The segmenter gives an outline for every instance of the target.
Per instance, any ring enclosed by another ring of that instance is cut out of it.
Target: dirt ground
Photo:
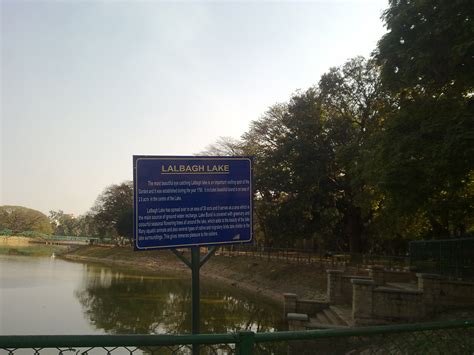
[[[289,263],[239,255],[240,256],[225,256],[216,254],[201,268],[200,276],[204,280],[211,280],[254,293],[282,304],[283,304],[283,293],[296,293],[300,298],[324,300],[326,292],[326,271],[319,266],[303,264]],[[128,267],[134,270],[141,270],[154,273],[191,274],[190,269],[170,251],[146,251],[136,252],[126,247],[109,247],[87,246],[62,254],[62,258],[71,260],[102,263],[108,265],[113,264]]]
[[[0,236],[0,245],[4,246],[8,246],[12,247],[17,246],[26,246],[30,244],[30,242],[34,242],[34,239],[25,237],[5,236]]]

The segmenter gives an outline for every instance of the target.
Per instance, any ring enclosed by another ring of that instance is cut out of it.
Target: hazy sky
[[[201,151],[220,136],[238,137],[247,130],[250,121],[256,119],[272,104],[288,100],[291,93],[298,89],[305,89],[318,82],[320,76],[332,66],[342,65],[349,57],[370,54],[384,31],[380,16],[388,1],[373,1],[254,2],[69,1],[1,1],[1,157],[0,204],[22,205],[45,212],[61,209],[68,213],[81,214],[89,210],[97,196],[106,186],[132,178],[132,154],[167,155],[189,155]]]

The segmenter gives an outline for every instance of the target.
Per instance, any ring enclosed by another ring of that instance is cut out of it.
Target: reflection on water
[[[104,334],[102,333],[119,334],[189,333],[191,328],[191,289],[190,276],[186,274],[179,278],[134,273],[126,270],[101,266],[67,262],[58,258],[0,256],[0,335]],[[229,288],[201,281],[201,331],[207,333],[222,333],[248,329],[255,331],[283,330],[280,308],[246,293],[240,292],[235,287]],[[270,344],[265,343],[261,346],[266,354],[285,354],[287,349],[276,343]],[[116,350],[111,353],[115,355],[130,354],[129,350]],[[87,350],[89,355],[104,354],[103,350]],[[17,355],[32,354],[30,350],[14,351]],[[170,354],[166,349],[160,349],[153,354]],[[188,348],[184,348],[174,354],[189,354]],[[133,354],[149,354],[143,348]],[[228,354],[220,347],[216,354]],[[79,348],[76,353],[82,353]]]
[[[93,326],[108,333],[117,334],[138,334],[189,333],[191,329],[191,285],[189,280],[177,278],[135,274],[121,270],[94,265],[83,265],[83,279],[79,288],[75,291],[75,295],[83,307],[85,314]],[[282,330],[284,326],[282,321],[279,307],[252,297],[233,288],[229,290],[225,288],[201,283],[201,331],[205,333],[224,333],[247,329],[255,331],[265,331]]]

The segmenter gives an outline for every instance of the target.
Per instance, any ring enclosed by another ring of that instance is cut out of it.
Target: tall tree
[[[81,236],[91,237],[96,236],[100,237],[101,236],[98,231],[98,226],[93,214],[90,211],[82,215],[78,216],[77,221],[78,235]]]
[[[376,55],[382,67],[382,75],[386,86],[396,93],[402,93],[415,90],[430,95],[436,95],[452,93],[472,93],[474,88],[474,3],[470,0],[433,0],[429,1],[389,0],[389,8],[383,13],[383,19],[388,31],[379,41]]]
[[[430,227],[428,233],[433,236],[460,235],[473,226],[470,217],[474,211],[474,192],[472,188],[474,172],[474,104],[473,100],[474,82],[474,3],[468,0],[438,1],[391,1],[383,17],[389,31],[379,42],[376,57],[381,66],[383,83],[397,99],[397,108],[386,119],[385,130],[381,132],[377,152],[378,161],[377,178],[381,189],[387,196],[387,203],[392,211],[402,218],[413,221],[412,217],[423,218]]]
[[[389,210],[402,218],[412,216],[407,222],[419,224],[414,218],[423,218],[431,226],[427,233],[433,236],[445,237],[451,235],[462,235],[473,225],[468,221],[474,210],[474,192],[472,188],[474,181],[474,137],[473,102],[444,98],[436,98],[424,96],[414,96],[413,98],[400,100],[400,110],[388,117],[385,130],[381,132],[376,161],[379,166],[374,172],[380,188],[387,196],[386,203]]]
[[[287,112],[287,104],[276,104],[271,107],[257,120],[252,121],[249,129],[242,137],[242,150],[245,155],[250,155],[254,157],[254,178],[255,192],[254,210],[256,225],[255,229],[262,234],[263,244],[269,246],[274,244],[275,235],[278,240],[278,232],[277,221],[279,220],[278,213],[278,208],[281,194],[284,189],[281,185],[281,181],[285,181],[282,170],[276,168],[279,164],[280,158],[277,153],[280,141],[287,133],[286,127],[283,124],[283,119]]]
[[[347,61],[344,65],[332,68],[322,76],[319,85],[323,110],[326,117],[326,129],[334,156],[334,169],[332,178],[337,186],[338,193],[335,197],[335,203],[341,216],[340,223],[340,231],[348,242],[350,251],[355,252],[360,252],[367,247],[368,237],[367,225],[371,222],[374,212],[374,191],[366,176],[367,162],[372,159],[373,135],[381,129],[384,113],[391,104],[390,96],[382,88],[379,71],[374,61],[360,57],[356,57]]]
[[[66,214],[61,210],[56,211],[50,211],[49,218],[53,227],[55,235],[70,236],[79,236],[80,234],[79,226],[78,221],[72,214]]]
[[[108,186],[98,197],[94,205],[91,210],[97,225],[98,233],[102,236],[109,236],[113,237],[118,236],[126,237],[130,239],[133,237],[133,185],[131,181],[127,181],[120,184]]]
[[[278,104],[269,109],[263,117],[252,123],[249,131],[243,137],[246,151],[256,157],[255,177],[257,216],[269,243],[270,238],[280,244],[292,245],[298,239],[312,239],[316,237],[315,233],[331,224],[332,215],[330,211],[333,206],[331,195],[334,187],[328,172],[331,168],[331,149],[325,132],[320,100],[316,89],[310,89],[294,95],[288,104]]]

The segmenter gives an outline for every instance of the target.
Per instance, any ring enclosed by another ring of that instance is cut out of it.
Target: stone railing
[[[436,274],[417,274],[418,278],[418,288],[424,293],[424,302],[425,302],[429,312],[434,312],[441,311],[448,308],[454,308],[467,306],[471,305],[474,306],[474,282],[455,281],[446,279],[446,278]]]
[[[288,313],[299,313],[304,314],[313,315],[319,312],[328,307],[328,303],[315,300],[298,299],[297,295],[292,293],[284,293],[284,316],[286,317]]]
[[[428,274],[417,274],[418,281],[417,288],[411,289],[404,289],[382,286],[374,280],[352,279],[353,291],[352,310],[353,320],[356,325],[364,325],[378,323],[386,321],[414,321],[421,320],[439,311],[461,307],[474,306],[474,283],[454,281],[449,281],[438,275]]]
[[[353,295],[352,314],[355,325],[377,324],[381,321],[394,321],[403,320],[410,321],[424,318],[426,314],[423,304],[423,292],[416,290],[404,290],[385,287],[377,287],[376,283],[372,280],[361,280],[353,279]]]
[[[344,270],[327,270],[327,302],[312,300],[300,300],[295,294],[285,293],[284,316],[295,330],[308,321],[309,317],[318,313],[335,304],[352,304],[352,316],[354,325],[364,325],[403,321],[418,321],[427,318],[440,311],[464,307],[474,307],[474,283],[448,280],[440,275],[428,274],[417,274],[399,271],[388,271],[373,266],[369,271],[367,276],[358,275],[354,276],[344,274]]]

